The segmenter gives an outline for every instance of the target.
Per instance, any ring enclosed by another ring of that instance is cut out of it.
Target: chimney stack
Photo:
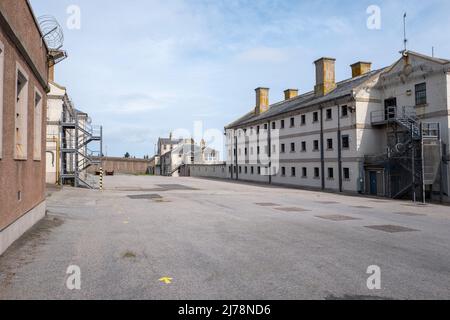
[[[53,65],[49,67],[48,72],[48,81],[50,82],[54,82],[54,65]]]
[[[371,71],[371,67],[372,63],[370,62],[364,62],[360,61],[351,65],[352,73],[352,77],[354,78],[365,74]]]
[[[285,96],[285,100],[289,100],[298,96],[298,94],[299,90],[295,89],[288,89],[284,91]]]
[[[255,114],[259,115],[269,110],[269,88],[264,88],[260,87],[256,89],[255,88],[256,94],[256,101]]]
[[[324,57],[314,62],[316,67],[316,81],[315,92],[316,96],[322,96],[326,95],[332,91],[336,88],[335,71],[335,63],[336,59]]]

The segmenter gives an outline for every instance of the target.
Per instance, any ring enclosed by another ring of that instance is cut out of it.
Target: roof
[[[307,93],[288,100],[276,103],[271,105],[267,112],[257,115],[253,110],[227,126],[226,129],[238,127],[247,124],[267,120],[279,115],[298,110],[318,104],[343,97],[351,95],[353,90],[374,76],[381,74],[386,68],[372,71],[360,76],[345,80],[337,83],[337,87],[325,96],[316,96],[313,90]]]
[[[437,63],[444,64],[449,64],[450,62],[450,60],[440,58],[432,57],[422,54],[412,51],[407,51],[408,54],[410,54],[426,59]]]
[[[184,140],[182,139],[177,139],[173,140],[175,139],[165,138],[159,138],[159,143],[166,145],[173,145],[181,143]]]

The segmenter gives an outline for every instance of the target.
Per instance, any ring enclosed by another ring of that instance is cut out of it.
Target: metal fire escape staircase
[[[437,178],[441,167],[442,157],[442,148],[439,123],[423,123],[417,116],[414,107],[389,107],[382,111],[376,111],[371,114],[371,121],[373,126],[382,126],[386,128],[387,136],[387,153],[382,155],[366,157],[366,164],[375,164],[383,166],[387,174],[387,195],[395,200],[409,196],[415,201],[420,197],[425,203],[426,197],[426,187],[436,185]],[[438,187],[442,190],[442,181]]]
[[[76,187],[81,187],[91,189],[97,189],[98,185],[97,178],[85,172],[90,166],[100,164],[101,151],[94,151],[89,148],[89,145],[94,142],[102,142],[102,126],[93,126],[86,121],[81,121],[82,114],[75,111],[71,114],[63,115],[61,126],[61,153],[62,171],[60,176],[61,184],[65,184],[69,183]]]

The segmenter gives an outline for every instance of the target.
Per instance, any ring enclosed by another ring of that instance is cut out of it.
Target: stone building
[[[45,198],[45,145],[46,129],[45,125],[47,100],[46,95],[48,91],[49,50],[43,41],[39,26],[28,1],[23,0],[0,1],[0,255],[4,252],[12,243],[44,216],[46,211]]]
[[[410,51],[404,51],[400,59],[388,67],[372,71],[370,62],[357,62],[351,66],[351,78],[339,82],[335,80],[335,58],[322,58],[316,61],[316,83],[313,91],[298,95],[298,89],[285,90],[285,100],[274,104],[269,104],[269,88],[256,88],[256,107],[242,117],[225,128],[227,140],[227,178],[334,191],[361,193],[394,198],[408,197],[425,200],[431,198],[449,201],[448,192],[449,179],[448,168],[449,119],[450,111],[450,61],[431,57]]]

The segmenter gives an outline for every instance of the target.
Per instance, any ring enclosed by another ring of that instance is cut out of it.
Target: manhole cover
[[[275,210],[287,212],[304,212],[309,211],[311,210],[307,210],[302,208],[290,207],[292,208],[275,208]]]
[[[160,187],[166,191],[179,190],[197,190],[197,189],[183,185],[177,184],[161,184],[156,186]]]
[[[329,201],[319,201],[315,203],[324,204],[339,204],[339,202]]]
[[[264,207],[275,207],[280,206],[279,204],[271,203],[256,203],[256,205]]]
[[[395,212],[394,214],[400,215],[413,217],[416,216],[426,216],[425,214],[421,214],[409,212]]]
[[[128,198],[135,200],[159,200],[163,198],[158,194],[144,194],[142,195],[129,195]]]
[[[375,230],[382,231],[390,233],[412,232],[416,232],[420,230],[411,229],[406,227],[405,227],[393,225],[382,225],[378,226],[367,226],[365,227],[371,229]]]
[[[347,221],[358,220],[362,220],[360,219],[347,216],[339,215],[328,215],[326,216],[316,216],[317,218],[334,221],[338,222],[341,221]]]

